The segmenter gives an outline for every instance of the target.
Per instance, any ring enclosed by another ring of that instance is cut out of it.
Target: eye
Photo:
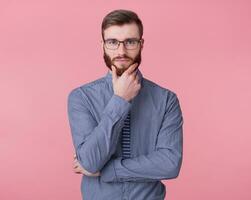
[[[119,42],[115,39],[109,39],[105,41],[107,42],[106,43],[110,45],[115,45]]]
[[[137,40],[133,39],[128,39],[127,41],[126,39],[126,44],[131,45],[135,45],[137,42]]]

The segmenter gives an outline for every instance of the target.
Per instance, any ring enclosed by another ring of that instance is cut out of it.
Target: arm
[[[88,176],[100,176],[100,172],[98,172],[94,174],[89,172],[82,167],[78,161],[76,157],[76,154],[74,154],[73,169],[74,172],[78,174],[82,174]]]
[[[68,114],[72,137],[77,159],[81,165],[84,169],[91,173],[95,173],[101,170],[106,162],[110,159],[111,155],[115,152],[117,144],[119,137],[120,131],[123,125],[123,122],[132,104],[117,95],[113,95],[103,111],[99,123],[94,119],[89,109],[88,98],[84,92],[81,88],[77,88],[70,93],[68,97]]]
[[[182,161],[183,143],[183,120],[181,111],[178,99],[176,94],[172,94],[171,99],[167,103],[163,121],[157,139],[156,147],[154,151],[146,155],[141,155],[137,157],[126,159],[119,158],[111,159],[104,167],[101,171],[101,180],[105,182],[118,182],[133,181],[138,182],[145,181],[153,181],[165,179],[169,179],[176,178],[179,173]]]

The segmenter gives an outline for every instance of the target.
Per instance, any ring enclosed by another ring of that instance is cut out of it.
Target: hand
[[[128,101],[129,101],[135,97],[138,93],[141,87],[141,85],[139,82],[139,77],[137,74],[137,70],[135,70],[138,65],[138,63],[135,63],[132,65],[119,77],[116,72],[116,68],[112,65],[112,78],[114,94],[115,94],[123,98]]]
[[[95,173],[94,174],[89,172],[82,167],[78,161],[76,157],[76,154],[74,154],[74,158],[73,169],[75,173],[79,174],[83,174],[87,176],[100,176],[100,173],[99,172]]]

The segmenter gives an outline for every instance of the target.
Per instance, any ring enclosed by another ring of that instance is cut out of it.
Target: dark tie
[[[130,119],[131,115],[130,117],[130,112],[129,112],[126,119],[124,121],[124,125],[122,129],[122,137],[121,141],[122,149],[122,157],[125,158],[130,158]]]

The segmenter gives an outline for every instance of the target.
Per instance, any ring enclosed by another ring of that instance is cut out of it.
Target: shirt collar
[[[108,82],[112,83],[112,71],[108,70],[108,71],[105,76],[105,78]],[[142,82],[143,76],[142,72],[138,69],[137,70],[138,72],[137,73],[139,76],[139,81],[143,87]]]

